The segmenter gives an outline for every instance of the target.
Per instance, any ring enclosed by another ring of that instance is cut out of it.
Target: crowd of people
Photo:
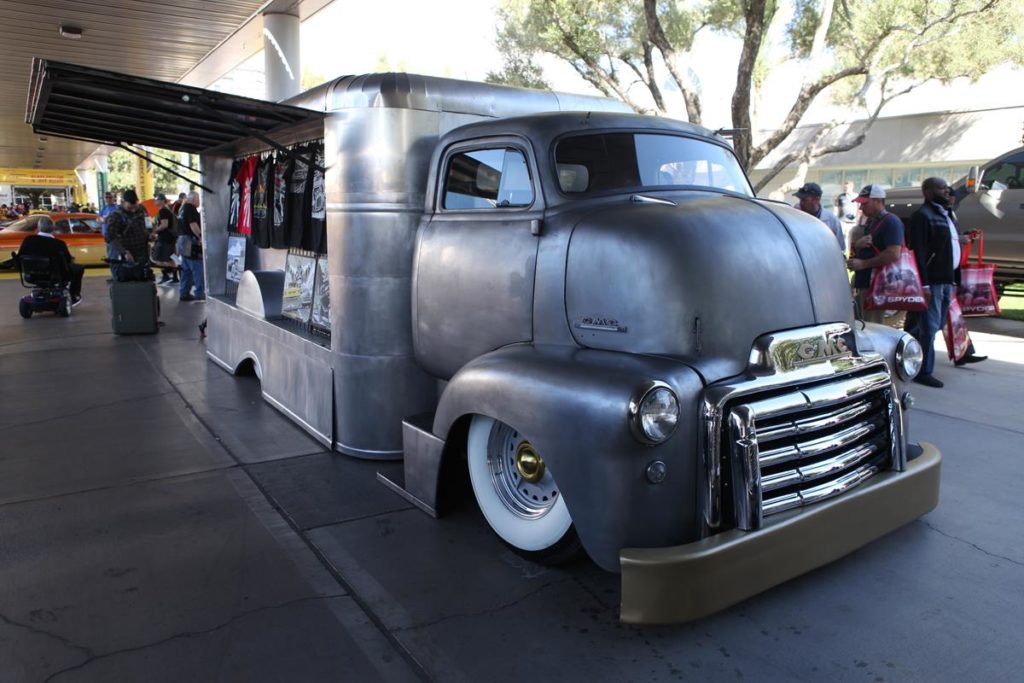
[[[147,213],[134,189],[123,191],[120,203],[116,202],[113,192],[104,194],[105,205],[99,212],[113,277],[116,277],[118,264],[150,263],[161,268],[162,276],[158,284],[178,287],[180,301],[202,301],[206,299],[201,251],[202,236],[199,192],[181,193],[173,204],[169,204],[165,194],[157,194],[154,198],[158,212],[151,222],[152,228],[147,227]]]
[[[161,268],[162,276],[158,284],[178,287],[180,302],[205,301],[205,293],[202,254],[202,221],[199,211],[200,197],[198,192],[180,193],[176,201],[171,204],[163,193],[154,197],[157,210],[156,216],[151,220],[134,189],[128,189],[121,194],[119,202],[113,192],[105,193],[103,206],[97,211],[90,206],[99,218],[106,247],[112,279],[119,277],[119,270],[123,265],[146,264]],[[28,235],[19,249],[19,254],[48,256],[52,266],[70,285],[73,305],[77,306],[81,299],[82,267],[76,264],[65,243],[53,237],[54,221],[46,215],[38,223],[38,235]],[[12,216],[25,206],[20,204],[15,207],[0,207],[0,215]]]
[[[854,195],[852,183],[847,182],[833,203],[834,213],[821,206],[822,188],[814,182],[806,183],[793,194],[798,200],[796,207],[820,220],[835,235],[840,248],[848,255],[847,266],[853,273],[853,291],[860,318],[869,322],[884,323],[885,311],[866,307],[866,299],[874,271],[898,260],[905,246],[913,250],[922,285],[926,293],[927,310],[906,315],[904,329],[916,338],[924,351],[922,367],[914,382],[934,388],[944,387],[943,382],[934,376],[935,356],[933,348],[936,334],[946,321],[956,285],[960,282],[961,248],[971,237],[961,233],[954,209],[953,192],[943,178],[931,177],[924,180],[921,187],[924,201],[906,223],[885,208],[886,191],[881,185],[869,184]],[[978,355],[971,344],[963,357],[954,361],[957,366],[987,360],[986,356]]]
[[[77,213],[96,213],[97,209],[94,205],[90,203],[83,205],[73,202],[66,205],[62,204],[56,204],[48,208],[42,206],[38,206],[34,203],[30,201],[28,202],[20,202],[9,205],[5,203],[0,204],[0,221],[10,221],[30,214],[34,212]]]

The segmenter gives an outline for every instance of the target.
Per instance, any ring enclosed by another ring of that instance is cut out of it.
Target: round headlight
[[[630,402],[631,426],[635,436],[642,441],[652,444],[662,443],[670,437],[677,426],[679,415],[678,399],[670,387],[660,382],[652,382],[639,393],[639,399]]]
[[[923,363],[924,355],[923,350],[919,342],[911,335],[905,334],[900,340],[896,348],[896,368],[897,372],[902,379],[906,381],[912,380],[917,376],[921,369]]]

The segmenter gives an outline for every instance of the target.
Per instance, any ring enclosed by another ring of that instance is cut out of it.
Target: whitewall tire
[[[512,427],[489,417],[474,416],[470,425],[467,444],[467,458],[471,484],[478,504],[489,525],[504,542],[518,552],[537,561],[561,563],[577,555],[580,549],[568,510],[552,474],[532,444]]]

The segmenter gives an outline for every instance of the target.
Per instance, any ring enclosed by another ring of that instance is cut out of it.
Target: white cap
[[[876,184],[873,184],[863,187],[854,201],[862,203],[867,201],[869,199],[886,199],[886,194],[884,188]]]

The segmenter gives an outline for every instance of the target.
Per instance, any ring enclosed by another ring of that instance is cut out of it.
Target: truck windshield
[[[568,137],[559,142],[555,153],[559,184],[564,193],[574,195],[664,186],[696,186],[716,188],[752,196],[751,188],[732,153],[721,146],[693,138],[664,134],[618,133],[604,133]]]

